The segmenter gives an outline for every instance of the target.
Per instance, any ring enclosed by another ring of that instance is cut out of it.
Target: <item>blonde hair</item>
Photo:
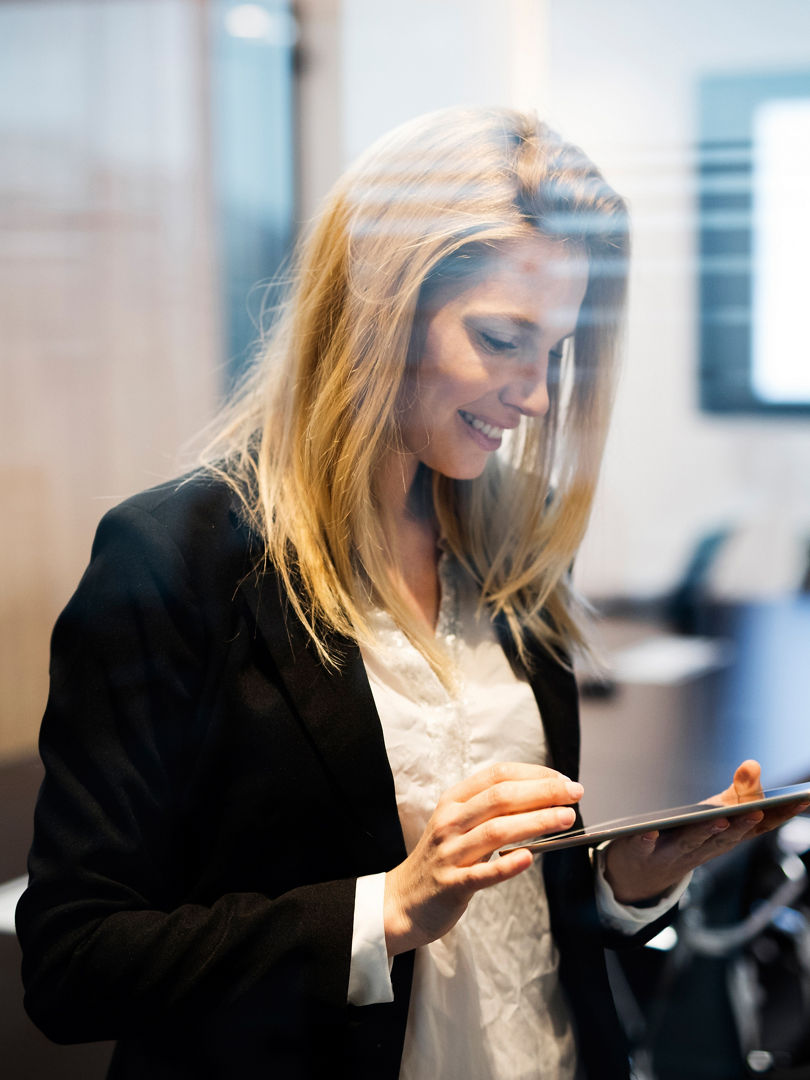
[[[508,243],[538,234],[585,249],[590,275],[574,338],[549,386],[550,408],[542,421],[523,418],[506,460],[494,455],[482,475],[471,482],[432,476],[433,512],[450,549],[478,581],[482,609],[505,620],[524,662],[530,637],[560,658],[586,646],[581,606],[570,584],[569,570],[588,521],[610,413],[616,340],[623,310],[629,242],[625,205],[583,153],[528,115],[505,109],[449,109],[418,118],[380,139],[337,183],[291,265],[291,288],[278,320],[204,454],[203,461],[239,494],[247,521],[264,540],[264,552],[325,662],[339,663],[332,634],[370,642],[369,602],[386,608],[444,681],[450,681],[445,653],[403,598],[391,579],[392,552],[375,487],[380,462],[401,448],[398,419],[421,296],[438,281],[464,276]]]

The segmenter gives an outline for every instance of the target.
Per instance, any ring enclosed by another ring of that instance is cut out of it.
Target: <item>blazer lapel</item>
[[[529,679],[537,701],[544,727],[552,767],[574,780],[578,779],[580,755],[580,733],[578,707],[578,694],[574,675],[542,650],[538,649],[534,652],[532,669],[529,673]]]
[[[551,657],[546,650],[536,644],[529,643],[531,666],[526,674],[538,705],[548,748],[551,766],[572,779],[578,779],[580,754],[580,734],[577,685],[573,673]],[[513,664],[521,665],[516,648],[509,632],[505,619],[497,616],[495,623],[501,645]]]
[[[312,641],[282,593],[273,572],[251,576],[239,587],[249,603],[259,630],[273,658],[289,700],[336,787],[349,806],[363,834],[375,842],[387,862],[400,862],[406,854],[396,803],[394,783],[385,748],[383,734],[359,648],[354,642],[339,638],[335,643],[340,660],[338,670],[329,669],[319,658]]]

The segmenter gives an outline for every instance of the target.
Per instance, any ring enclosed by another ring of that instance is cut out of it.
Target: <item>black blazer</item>
[[[256,540],[239,519],[226,486],[206,477],[136,495],[106,515],[99,527],[89,568],[54,629],[50,695],[39,742],[46,773],[37,805],[29,884],[17,911],[27,1010],[44,1032],[58,1042],[117,1039],[111,1078],[321,1077],[328,1074],[396,1080],[407,1015],[413,954],[394,962],[395,1002],[358,1008],[346,1005],[356,876],[389,869],[406,857],[380,725],[358,648],[339,640],[340,670],[322,665],[270,572],[256,573]],[[587,854],[577,848],[543,860],[552,924],[589,1077],[627,1077],[625,1051],[608,988]],[[572,675],[540,653],[531,677],[555,767],[575,778],[578,770],[579,740],[575,684]]]

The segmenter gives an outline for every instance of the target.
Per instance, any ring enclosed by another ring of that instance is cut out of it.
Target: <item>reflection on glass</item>
[[[227,0],[214,0],[210,6],[212,34],[211,74],[213,183],[222,288],[222,312],[227,383],[235,382],[254,349],[264,315],[278,299],[278,291],[266,288],[278,272],[287,253],[293,229],[294,197],[293,102],[293,65],[297,28],[289,0],[265,0],[247,5]]]
[[[810,377],[804,323],[807,301],[805,257],[810,236],[810,215],[806,195],[810,178],[810,69],[710,75],[701,80],[699,188],[700,224],[701,405],[711,412],[746,412],[788,416],[810,414]]]
[[[810,99],[769,100],[756,108],[753,121],[753,200],[754,222],[753,341],[752,381],[756,395],[772,403],[810,401],[810,371],[805,324],[807,299],[806,253],[810,248],[810,207],[807,196],[810,187]]]

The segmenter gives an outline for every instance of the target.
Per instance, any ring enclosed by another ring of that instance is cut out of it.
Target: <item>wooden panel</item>
[[[127,494],[175,474],[179,446],[207,422],[218,398],[220,351],[210,205],[204,6],[191,0],[136,4],[122,0],[57,5],[33,1],[25,5],[0,5],[0,65],[5,102],[0,114],[4,150],[0,167],[0,495],[4,509],[0,526],[0,759],[29,750],[34,744],[46,688],[47,643],[50,627],[86,564],[95,523],[105,510]]]

